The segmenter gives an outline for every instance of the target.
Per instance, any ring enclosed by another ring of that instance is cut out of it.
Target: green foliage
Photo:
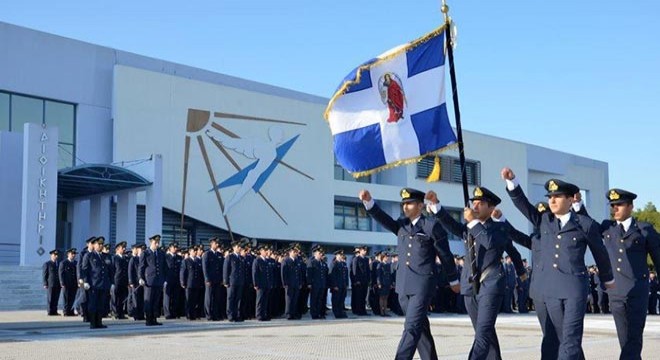
[[[651,201],[645,205],[644,209],[638,209],[633,212],[633,217],[638,221],[646,222],[652,224],[656,231],[660,232],[660,213]],[[649,255],[647,258],[647,263],[650,269],[654,271],[654,265]]]

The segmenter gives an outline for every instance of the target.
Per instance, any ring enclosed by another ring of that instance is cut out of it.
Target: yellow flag
[[[436,156],[434,160],[434,166],[426,181],[429,182],[436,182],[440,180],[441,176],[441,167],[440,160],[438,156]]]

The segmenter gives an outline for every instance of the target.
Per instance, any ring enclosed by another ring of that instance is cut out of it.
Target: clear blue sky
[[[610,185],[639,193],[637,207],[651,201],[660,206],[660,147],[660,0],[617,1],[611,0],[535,0],[501,1],[449,0],[452,15],[458,26],[458,47],[455,54],[463,125],[466,129],[531,143],[605,161],[610,165]],[[6,2],[1,7],[0,20],[68,37],[318,95],[329,98],[340,81],[352,68],[394,46],[418,37],[441,24],[440,0],[314,0],[265,1],[261,0],[114,1],[41,1],[23,0]]]

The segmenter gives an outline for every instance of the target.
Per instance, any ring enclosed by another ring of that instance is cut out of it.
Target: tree
[[[636,220],[649,223],[653,225],[656,231],[660,232],[660,213],[657,209],[652,202],[648,202],[643,209],[638,209],[633,212],[633,216]],[[647,263],[652,270],[654,269],[653,263],[649,255],[647,259]]]

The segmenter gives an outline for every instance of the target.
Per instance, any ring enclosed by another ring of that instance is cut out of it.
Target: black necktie
[[[619,230],[622,238],[623,238],[626,232],[625,228],[624,227],[623,223],[619,223]]]
[[[468,250],[470,258],[471,280],[475,294],[476,295],[478,293],[480,284],[479,279],[477,267],[476,246],[476,242],[474,236],[468,233],[467,245],[468,243]]]

